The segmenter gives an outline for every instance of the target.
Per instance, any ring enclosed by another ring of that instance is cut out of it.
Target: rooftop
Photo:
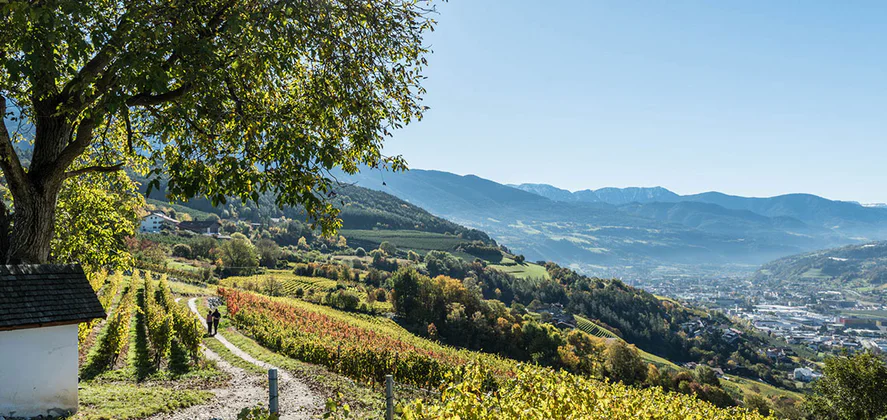
[[[18,329],[57,325],[75,324],[97,318],[104,318],[106,314],[82,269],[79,265],[0,265],[0,330]]]

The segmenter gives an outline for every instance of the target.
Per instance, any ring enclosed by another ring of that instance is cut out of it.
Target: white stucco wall
[[[0,331],[0,416],[34,417],[40,415],[58,415],[65,411],[76,411],[78,404],[78,325],[69,325],[8,331]]]

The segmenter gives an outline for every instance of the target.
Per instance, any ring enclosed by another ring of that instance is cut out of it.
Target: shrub
[[[185,244],[175,244],[172,250],[172,256],[176,257],[187,258],[191,258],[193,256],[191,247]]]

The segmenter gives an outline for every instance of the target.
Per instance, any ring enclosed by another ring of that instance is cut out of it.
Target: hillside
[[[554,263],[534,264],[496,245],[482,232],[468,230],[382,192],[346,186],[335,195],[346,225],[340,232],[347,240],[323,238],[297,222],[249,224],[235,218],[269,211],[246,205],[207,209],[222,215],[224,233],[235,231],[246,236],[217,241],[170,230],[163,234],[141,235],[136,254],[139,266],[200,283],[210,281],[223,287],[290,299],[287,307],[275,306],[260,323],[253,315],[234,324],[274,352],[315,364],[339,363],[330,356],[332,336],[342,338],[333,318],[355,325],[352,316],[391,326],[370,342],[341,341],[336,354],[347,359],[346,368],[357,370],[345,374],[361,381],[377,381],[382,372],[376,368],[390,365],[381,349],[401,348],[393,363],[408,363],[395,369],[415,387],[440,382],[440,375],[450,366],[476,361],[502,371],[515,362],[532,362],[550,368],[563,369],[576,375],[656,385],[668,391],[687,392],[720,406],[734,405],[743,395],[729,394],[715,380],[706,387],[679,384],[696,378],[672,369],[648,377],[644,360],[675,368],[670,361],[710,364],[740,374],[754,365],[763,381],[791,387],[787,372],[760,355],[766,341],[750,332],[741,340],[728,342],[721,337],[723,328],[742,328],[724,317],[664,300],[620,281],[588,277]],[[490,188],[485,196],[496,202],[540,202],[558,204],[543,198],[493,183],[476,182],[477,189]],[[629,342],[643,351],[628,351],[636,370],[607,369],[611,346],[626,346]],[[257,317],[259,308],[272,308],[268,301],[222,293],[239,311],[254,303]],[[681,333],[682,324],[705,318],[708,332],[691,337]],[[312,330],[317,337],[292,338],[282,326],[288,322],[306,332],[309,325],[326,325]],[[253,260],[233,258],[235,243],[262,256]],[[403,359],[406,350],[422,355],[441,353],[432,359]],[[375,355],[362,353],[381,344]],[[366,365],[366,357],[381,357]],[[468,239],[487,238],[486,244]],[[600,338],[587,337],[580,329]],[[369,331],[353,331],[362,337]],[[652,223],[639,217],[637,223]]]
[[[397,230],[416,231],[442,235],[451,235],[467,241],[477,240],[487,243],[493,242],[485,232],[465,227],[434,215],[419,207],[386,193],[347,184],[340,184],[335,189],[335,196],[332,201],[335,207],[341,210],[339,216],[343,222],[343,229],[350,231],[377,230]],[[203,219],[210,213],[227,218],[234,214],[240,219],[251,222],[261,222],[273,218],[285,217],[299,221],[305,221],[305,216],[301,208],[287,207],[281,208],[275,204],[274,197],[269,194],[262,194],[259,199],[259,203],[242,203],[233,199],[226,205],[212,206],[209,200],[198,198],[185,203],[166,204],[178,210],[189,212],[198,219]],[[164,185],[152,191],[148,199],[149,203],[163,205],[167,202]],[[143,194],[147,194],[147,182],[143,179],[134,178],[140,181],[140,189]]]
[[[869,244],[847,246],[839,248],[828,249],[787,257],[766,264],[752,276],[752,280],[762,285],[795,283],[804,284],[814,284],[818,286],[871,287],[883,287],[887,282],[887,242],[874,242]]]
[[[731,208],[703,201],[712,197],[703,196],[687,201],[670,201],[680,196],[662,188],[606,189],[573,193],[546,185],[524,185],[518,188],[500,184],[471,175],[463,176],[437,171],[414,170],[404,173],[384,173],[368,170],[346,179],[364,187],[387,192],[436,214],[464,225],[486,231],[500,242],[534,260],[540,259],[578,266],[588,272],[612,275],[622,269],[627,273],[664,264],[759,264],[777,258],[814,249],[853,243],[856,239],[845,231],[802,220],[794,215],[807,216],[798,212],[761,214],[745,208]],[[598,271],[604,265],[608,271]]]

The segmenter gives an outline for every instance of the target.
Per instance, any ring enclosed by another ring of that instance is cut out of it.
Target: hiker
[[[214,329],[215,333],[218,333],[218,326],[220,322],[221,316],[221,315],[217,308],[216,308],[212,314],[212,322]]]
[[[209,336],[213,336],[212,331],[213,322],[212,313],[210,312],[209,311],[206,317],[207,333]]]

